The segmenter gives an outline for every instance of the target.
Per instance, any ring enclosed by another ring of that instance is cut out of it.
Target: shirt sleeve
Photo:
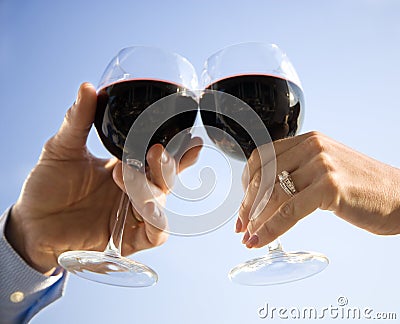
[[[63,295],[66,282],[68,276],[65,270],[58,269],[57,275],[46,276],[32,268],[26,263],[12,247],[7,240],[4,233],[6,223],[10,213],[11,207],[0,217],[0,324],[26,323],[37,313],[42,309],[59,298]]]

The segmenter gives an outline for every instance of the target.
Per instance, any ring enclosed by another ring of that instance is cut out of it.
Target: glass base
[[[325,269],[329,263],[328,258],[321,254],[313,252],[292,252],[288,253],[281,251],[272,251],[265,256],[250,260],[235,267],[230,271],[229,276],[230,280],[239,284],[251,286],[257,286],[281,284],[299,280],[309,277],[318,273]]]
[[[104,252],[90,251],[69,251],[61,254],[58,259],[59,264],[68,271],[88,280],[110,285],[128,287],[146,287],[154,285],[157,281],[158,277],[155,271],[143,264],[121,256],[117,254],[113,255]]]

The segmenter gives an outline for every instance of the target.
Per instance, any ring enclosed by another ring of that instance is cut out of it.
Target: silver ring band
[[[281,187],[285,192],[287,194],[291,197],[296,193],[296,189],[293,181],[290,175],[287,171],[282,171],[278,176],[279,182]]]

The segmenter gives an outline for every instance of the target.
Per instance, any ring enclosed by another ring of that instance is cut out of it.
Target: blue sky
[[[106,65],[120,48],[131,45],[153,45],[177,52],[187,57],[200,73],[205,58],[219,49],[231,44],[248,41],[275,42],[288,53],[302,81],[306,98],[305,118],[302,132],[318,130],[355,149],[387,163],[400,167],[400,155],[397,144],[400,104],[398,97],[400,81],[400,3],[395,0],[279,1],[263,0],[147,1],[36,1],[0,0],[0,91],[2,102],[0,117],[3,130],[0,145],[3,155],[1,161],[0,206],[3,211],[16,200],[23,182],[37,159],[43,144],[58,128],[66,110],[73,103],[79,83],[87,81],[97,84]],[[323,273],[309,279],[285,285],[268,287],[241,287],[228,282],[227,273],[232,266],[252,256],[263,255],[263,250],[248,251],[240,243],[241,237],[233,232],[234,220],[210,234],[189,238],[172,236],[162,247],[136,254],[133,258],[152,266],[159,273],[160,281],[155,287],[136,290],[104,286],[71,276],[64,298],[47,308],[34,318],[33,323],[107,323],[256,323],[263,322],[257,315],[257,309],[266,303],[278,307],[324,307],[337,304],[337,297],[346,296],[351,307],[369,307],[378,312],[398,312],[398,292],[400,288],[398,277],[398,237],[378,237],[349,225],[328,212],[317,211],[281,237],[286,250],[315,250],[325,253],[332,262]],[[108,156],[94,132],[90,136],[89,147],[98,156]]]

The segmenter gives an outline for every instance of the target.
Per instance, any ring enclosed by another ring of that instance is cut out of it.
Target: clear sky
[[[396,0],[338,0],[334,1],[306,0],[261,0],[181,1],[175,0],[127,1],[49,1],[0,0],[0,93],[2,101],[0,116],[2,131],[0,146],[3,153],[1,161],[0,207],[3,211],[16,200],[24,180],[35,163],[44,142],[58,129],[66,110],[73,102],[80,82],[88,81],[97,84],[106,65],[119,49],[131,45],[153,45],[177,52],[188,58],[200,73],[204,61],[210,54],[230,44],[248,41],[275,42],[288,53],[303,83],[306,102],[305,119],[302,131],[318,130],[355,149],[387,163],[400,167],[400,155],[397,142],[400,117],[399,87],[400,83],[400,2]],[[189,238],[173,236],[161,247],[139,253],[133,257],[157,270],[161,279],[155,287],[142,289],[117,288],[90,282],[71,276],[64,297],[44,310],[33,319],[34,323],[263,323],[256,311],[267,302],[270,307],[314,307],[320,310],[331,305],[336,306],[338,297],[347,297],[349,307],[369,308],[377,312],[396,312],[400,319],[398,293],[400,288],[398,255],[399,237],[378,237],[349,225],[328,212],[317,211],[281,237],[286,250],[314,250],[326,253],[332,264],[322,273],[309,279],[285,285],[265,287],[243,287],[232,284],[226,276],[230,268],[240,262],[264,253],[264,249],[249,251],[240,244],[241,236],[234,234],[234,220],[210,234]],[[98,156],[109,156],[93,131],[88,146]]]

